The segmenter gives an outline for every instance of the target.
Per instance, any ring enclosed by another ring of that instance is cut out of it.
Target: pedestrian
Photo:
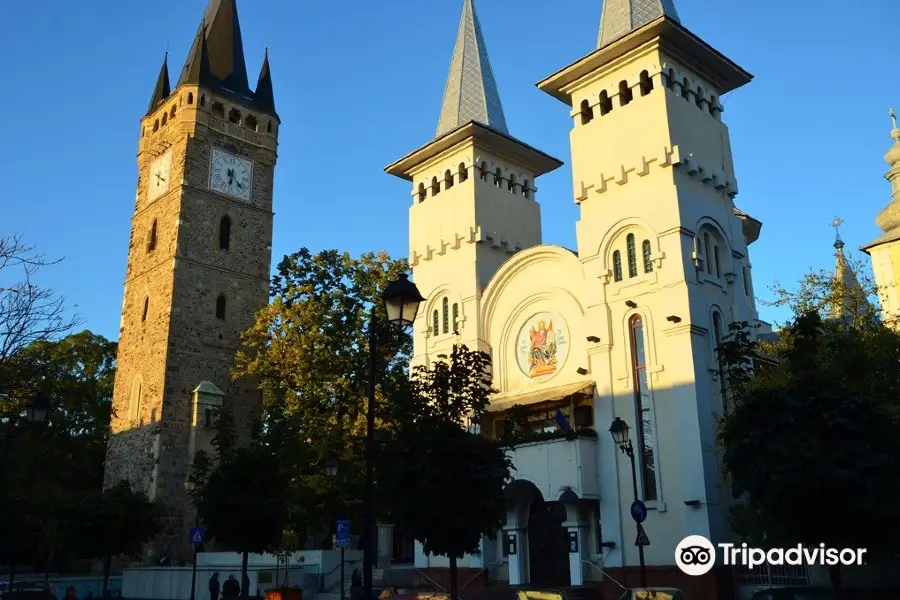
[[[361,600],[363,593],[363,583],[358,569],[354,569],[351,575],[350,600]]]
[[[209,588],[210,600],[219,600],[220,587],[219,576],[219,572],[214,572],[209,581]]]
[[[222,598],[225,599],[237,598],[240,594],[240,585],[233,575],[231,573],[222,586]]]

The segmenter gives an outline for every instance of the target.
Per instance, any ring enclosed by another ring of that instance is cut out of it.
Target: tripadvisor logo
[[[801,545],[785,548],[762,549],[750,547],[745,543],[738,546],[732,543],[719,543],[723,566],[741,565],[751,569],[764,565],[780,566],[785,565],[797,566],[804,565],[832,566],[841,565],[863,565],[866,549],[840,549],[827,547],[824,543],[816,547],[805,547]],[[698,576],[708,573],[716,563],[716,547],[704,536],[692,535],[683,539],[675,549],[675,561],[680,570],[688,575]]]

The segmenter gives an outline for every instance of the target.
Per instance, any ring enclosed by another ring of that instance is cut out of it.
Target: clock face
[[[167,152],[152,163],[150,170],[149,188],[148,195],[151,201],[157,198],[168,190],[171,170],[171,152]]]
[[[212,154],[210,180],[209,189],[249,202],[250,198],[252,177],[252,161],[214,148]]]

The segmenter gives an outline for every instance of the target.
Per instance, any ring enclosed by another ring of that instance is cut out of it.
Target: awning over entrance
[[[576,394],[582,395],[593,396],[595,385],[593,381],[582,381],[525,392],[518,391],[498,394],[492,397],[491,405],[486,409],[490,412],[502,412],[516,405],[526,405],[557,400]]]

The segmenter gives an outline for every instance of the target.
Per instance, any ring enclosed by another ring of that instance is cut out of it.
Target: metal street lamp
[[[364,538],[366,542],[364,550],[363,583],[363,599],[369,600],[373,599],[373,571],[376,548],[376,532],[374,512],[374,460],[376,376],[378,371],[377,344],[378,320],[373,306],[369,326],[369,373],[365,461],[366,471],[364,506]],[[396,327],[401,328],[412,325],[415,319],[420,303],[425,300],[413,282],[409,281],[408,275],[404,273],[386,286],[381,298],[383,302],[388,322]]]
[[[195,591],[196,585],[196,570],[198,549],[198,545],[192,543],[193,549],[193,557],[190,600],[196,600],[196,595]],[[193,481],[185,481],[184,488],[189,495],[195,488]],[[199,513],[195,508],[195,527],[199,527]]]
[[[616,416],[609,430],[616,444],[621,452],[629,457],[631,465],[634,501],[639,502],[637,479],[637,471],[635,459],[635,454],[632,442],[630,438],[630,429],[627,422]],[[647,587],[644,552],[643,545],[638,545],[641,579],[641,587]],[[641,527],[640,522],[637,527]]]
[[[43,423],[46,419],[52,404],[52,399],[50,395],[45,393],[39,393],[26,404],[26,421],[33,423]]]
[[[337,475],[338,469],[338,462],[333,459],[328,459],[322,463],[322,468],[326,475],[333,477]]]

